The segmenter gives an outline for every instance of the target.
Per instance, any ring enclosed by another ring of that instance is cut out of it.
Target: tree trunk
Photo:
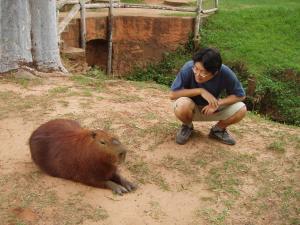
[[[56,0],[0,0],[0,73],[19,68],[24,64],[34,66],[39,70],[47,72],[56,70],[66,72],[60,60],[56,24]]]

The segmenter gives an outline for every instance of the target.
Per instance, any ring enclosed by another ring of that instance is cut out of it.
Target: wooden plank
[[[80,0],[80,10],[81,18],[80,20],[81,24],[80,28],[81,36],[81,48],[85,49],[86,47],[86,22],[85,5],[85,0]]]
[[[107,75],[110,76],[112,71],[112,46],[113,26],[113,0],[110,0],[109,14],[108,17],[109,23],[108,28],[109,32],[108,45],[108,54],[107,71]]]
[[[215,0],[215,8],[218,8],[219,2],[218,0]]]
[[[79,11],[80,9],[80,5],[78,4],[74,5],[73,7],[68,14],[58,26],[58,34],[60,35],[64,30],[69,23],[72,19]]]
[[[192,12],[196,12],[196,8],[192,7],[175,7],[158,5],[154,5],[138,4],[117,3],[113,3],[113,8],[138,8],[149,9],[153,9],[168,10],[173,11]],[[89,3],[91,4],[86,4],[86,8],[88,9],[95,8],[109,8],[109,4],[105,3],[92,3],[94,4]]]
[[[79,0],[60,0],[58,1],[57,2],[56,7],[58,10],[62,8],[65,4],[78,4],[79,2]]]
[[[79,4],[81,0],[58,0],[56,6],[56,7],[59,11],[64,5],[69,4]],[[85,3],[87,3],[91,1],[92,0],[85,0]]]
[[[212,13],[218,11],[218,8],[214,8],[206,10],[202,10],[200,11],[204,14]]]
[[[194,47],[198,46],[200,41],[200,37],[199,33],[200,25],[201,16],[202,6],[202,0],[197,0],[197,14],[195,20],[194,33],[194,37],[193,39],[194,43]]]

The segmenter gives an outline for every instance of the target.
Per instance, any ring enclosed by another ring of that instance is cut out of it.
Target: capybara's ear
[[[97,134],[95,131],[91,131],[91,134],[92,138],[95,138]]]

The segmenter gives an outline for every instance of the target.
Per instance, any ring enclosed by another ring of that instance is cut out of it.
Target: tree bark
[[[27,1],[19,0],[0,0],[0,72],[5,72],[19,67],[19,64],[31,63],[32,61],[31,49],[30,32],[30,14],[29,5]]]
[[[55,71],[66,71],[63,66],[60,59],[56,23],[56,0],[0,0],[0,73],[19,68],[23,65],[28,65],[35,66],[38,70],[46,72]]]

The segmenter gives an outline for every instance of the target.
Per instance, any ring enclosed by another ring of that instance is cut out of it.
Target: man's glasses
[[[194,74],[197,75],[201,76],[202,78],[206,77],[210,75],[211,74],[206,71],[202,69],[197,68],[195,65],[194,65],[192,69],[193,69]]]

